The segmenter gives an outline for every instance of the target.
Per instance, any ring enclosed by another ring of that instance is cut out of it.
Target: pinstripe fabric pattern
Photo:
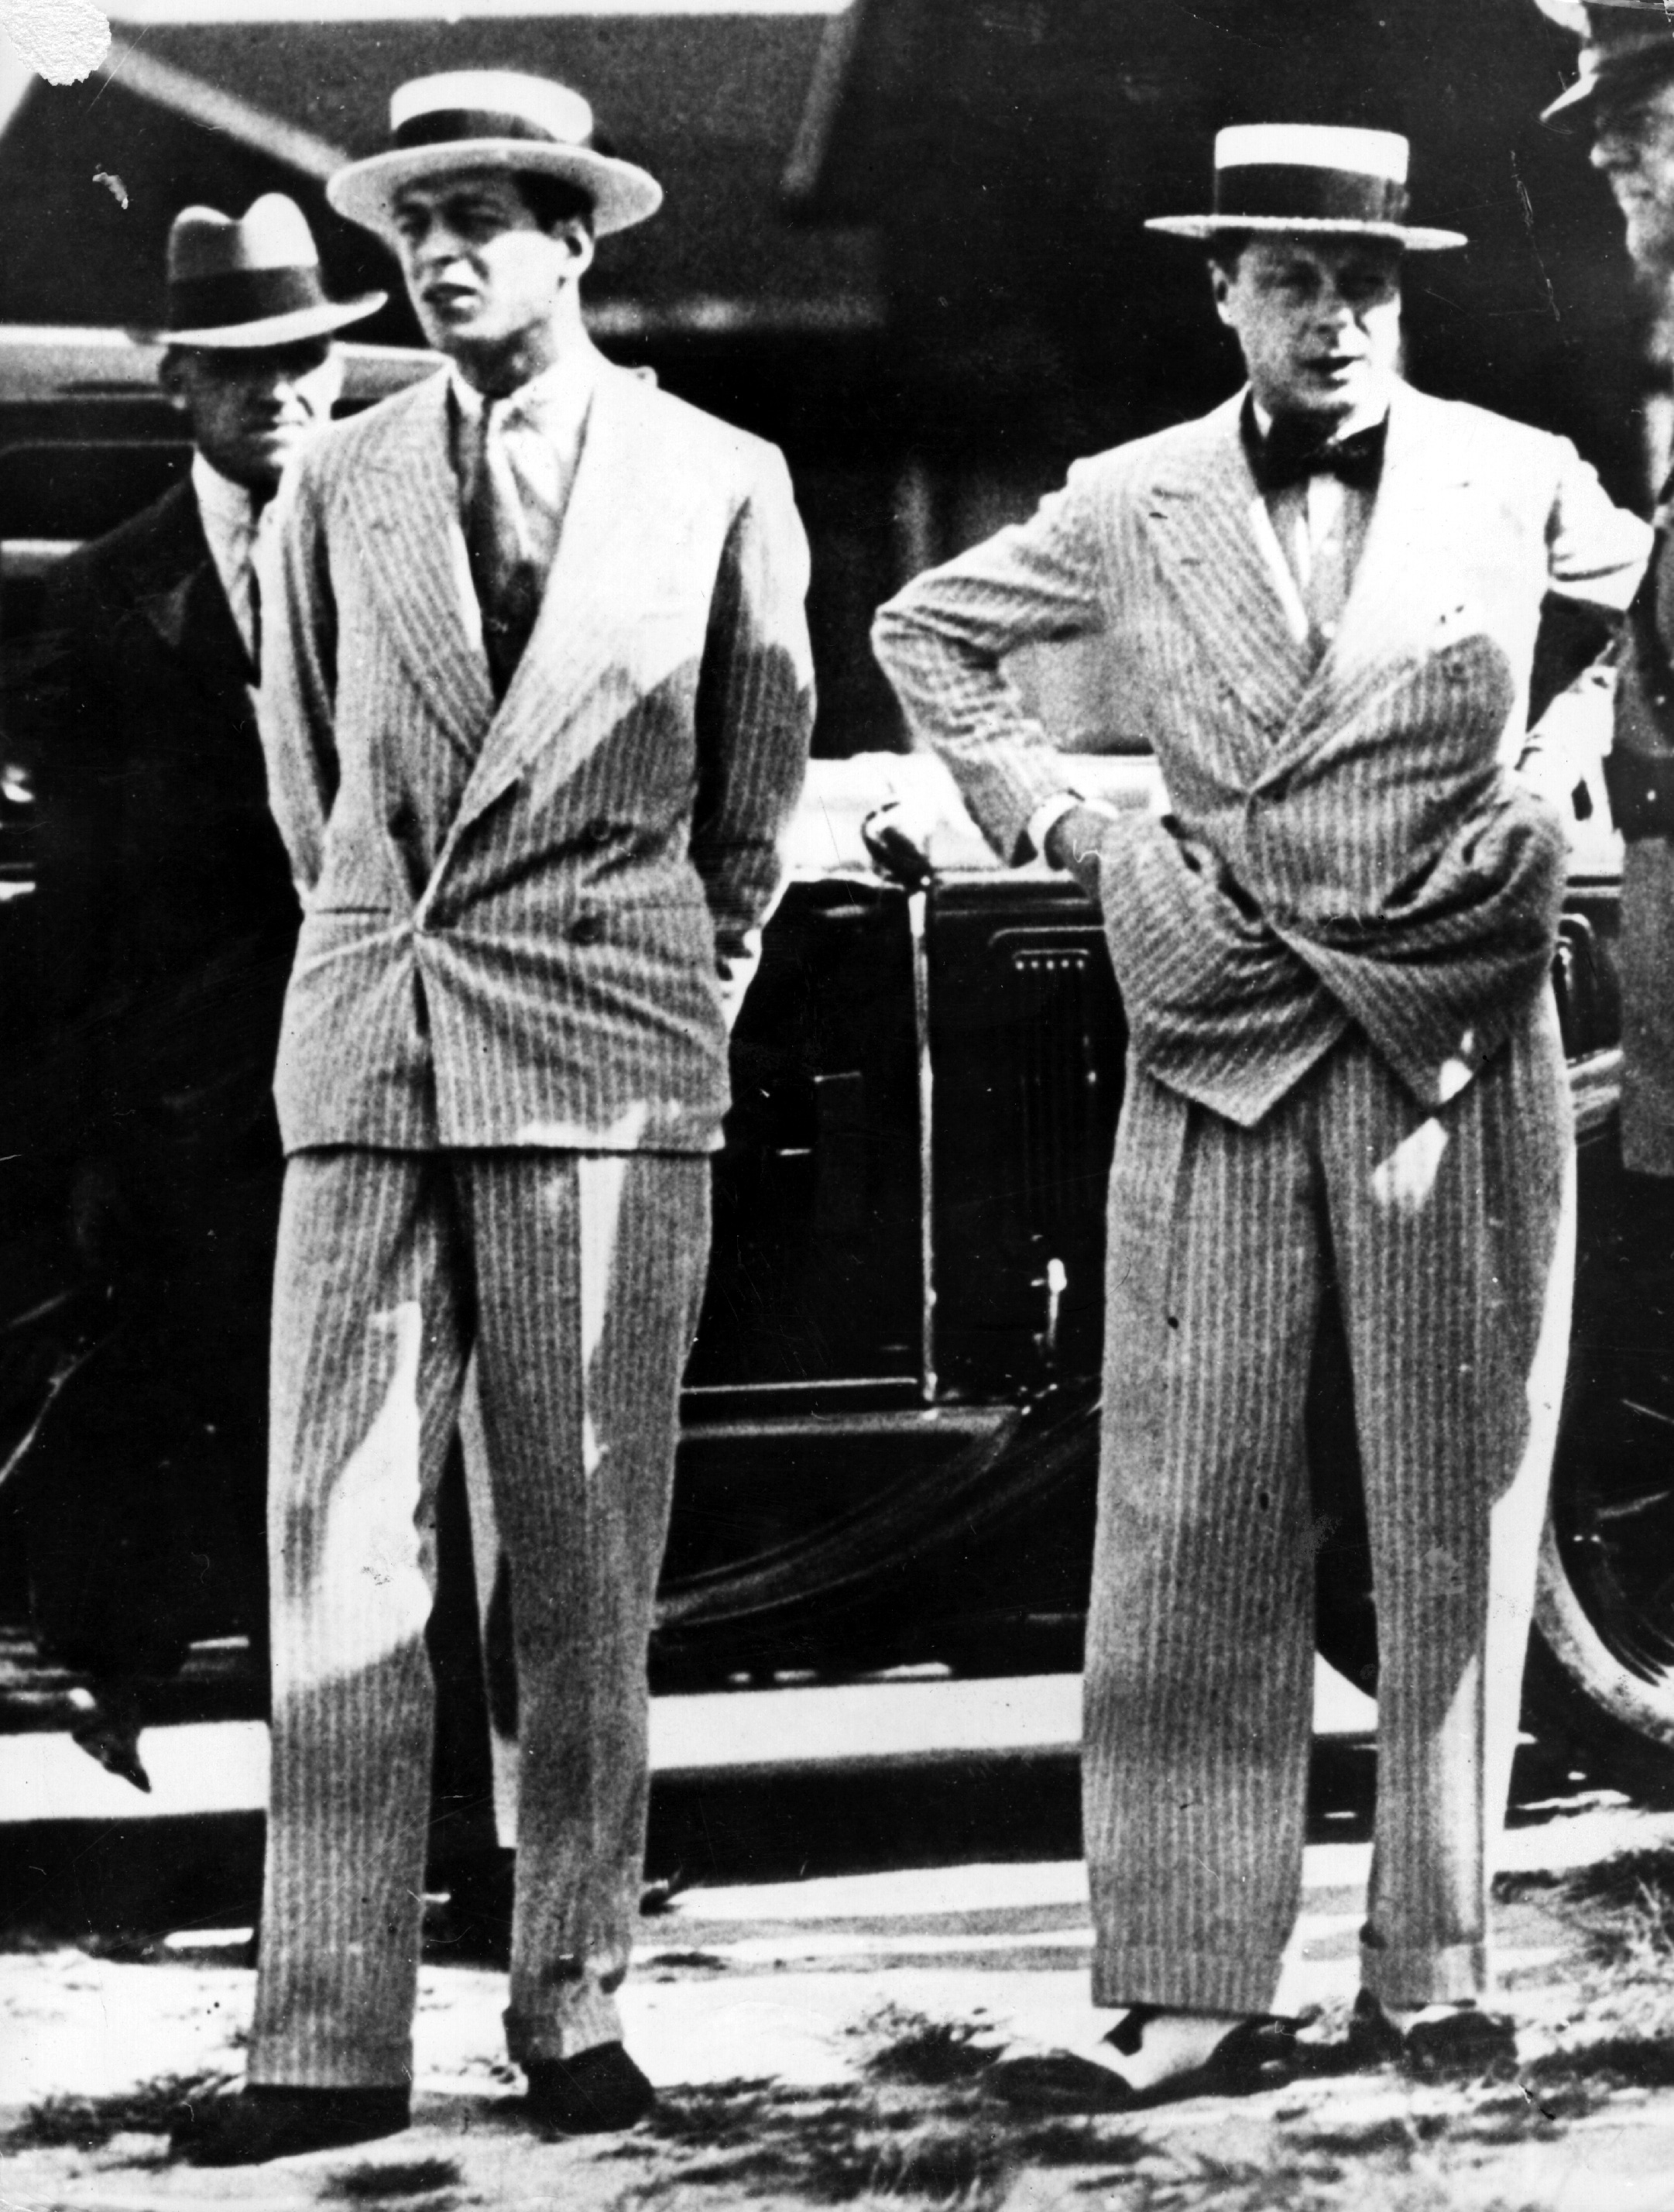
[[[1541,1000],[1475,1085],[1428,1121],[1362,1038],[1345,1038],[1252,1133],[1136,1074],[1124,1112],[1111,1188],[1104,1448],[1085,1688],[1084,1826],[1096,1924],[1094,2002],[1255,2013],[1270,2008],[1298,1905],[1312,1698],[1312,1537],[1301,1417],[1323,1282],[1333,1275],[1342,1298],[1362,1447],[1382,1654],[1376,1859],[1363,1954],[1366,1984],[1402,2005],[1476,1996],[1485,1987],[1488,1860],[1507,1792],[1538,1537],[1562,1384],[1573,1262],[1573,1169],[1567,1091],[1550,1000]]]
[[[680,1374],[696,1320],[708,1234],[708,1168],[701,1158],[489,1152],[433,1156],[348,1150],[299,1153],[288,1167],[276,1295],[270,1538],[273,1560],[273,1759],[262,1951],[250,2066],[252,2081],[316,2086],[397,2084],[409,2079],[434,1700],[422,1632],[431,1595],[431,1507],[470,1348],[476,1347],[497,1518],[511,1565],[520,1697],[521,1819],[507,2044],[514,2057],[561,2057],[621,2033],[612,1995],[627,1969],[637,1906],[646,1800],[645,1661],[671,1488]]]
[[[1312,1559],[1301,1421],[1323,1282],[1334,1273],[1345,1315],[1374,1546],[1384,1663],[1378,1844],[1363,1967],[1367,1984],[1396,2003],[1467,1996],[1483,1986],[1486,1857],[1504,1798],[1567,1334],[1573,1241],[1568,1098],[1546,986],[1564,867],[1557,819],[1515,780],[1538,616],[1548,592],[1620,611],[1629,600],[1649,543],[1563,441],[1399,386],[1392,400],[1381,484],[1335,640],[1320,650],[1293,630],[1252,520],[1259,511],[1233,401],[1208,417],[1082,463],[1034,518],[913,583],[879,615],[875,641],[914,723],[943,751],[986,834],[1007,855],[1068,774],[1004,674],[1004,654],[1028,640],[1101,634],[1115,726],[1155,744],[1172,814],[1103,823],[1076,871],[1100,899],[1129,1024],[1130,1073],[1111,1183],[1101,1492],[1086,1676],[1085,1825],[1097,1936],[1095,2001],[1252,2013],[1268,2008],[1297,1906],[1309,1717]]]
[[[1537,620],[1547,591],[1619,611],[1631,595],[1649,543],[1642,523],[1613,507],[1566,441],[1401,387],[1394,396],[1381,489],[1336,641],[1319,657],[1293,634],[1250,519],[1255,492],[1233,401],[1208,417],[1083,462],[1034,517],[915,581],[879,613],[875,642],[916,726],[937,744],[996,848],[1013,854],[1030,813],[1064,787],[1066,771],[1003,675],[1003,654],[1030,639],[1102,633],[1114,718],[1155,744],[1173,810],[1168,826],[1137,819],[1113,826],[1102,868],[1105,911],[1136,1057],[1170,1087],[1252,1126],[1355,1020],[1422,1103],[1440,1103],[1490,1057],[1546,971],[1562,885],[1562,840],[1551,812],[1504,772],[1520,748]]]
[[[276,1296],[270,1510],[275,1674],[270,1851],[252,2080],[318,2085],[397,2082],[409,2069],[434,1698],[423,1645],[431,1499],[471,1354],[497,1519],[513,1575],[521,1711],[519,1868],[508,2039],[514,2057],[561,2057],[619,2033],[611,1993],[627,1967],[645,1822],[645,1654],[672,1479],[678,1395],[707,1249],[707,1161],[727,1100],[724,1000],[779,881],[778,843],[803,777],[811,714],[804,541],[779,454],[620,372],[601,368],[539,617],[499,705],[459,580],[467,573],[442,376],[331,432],[287,486],[268,611],[260,714],[271,800],[305,902],[275,1082],[289,1164]]]
[[[777,451],[608,366],[600,371],[556,556],[533,636],[498,708],[480,641],[468,635],[458,581],[464,559],[441,376],[328,432],[281,494],[277,568],[266,583],[262,727],[272,803],[303,895],[306,917],[281,1040],[276,1091],[286,1146],[519,1146],[701,1152],[714,1148],[727,1098],[723,989],[778,886],[779,839],[801,786],[812,713],[805,542]]]

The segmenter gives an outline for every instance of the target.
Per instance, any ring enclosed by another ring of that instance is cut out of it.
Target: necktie
[[[507,447],[506,434],[507,401],[492,399],[482,407],[480,449],[464,528],[471,573],[482,613],[486,651],[497,696],[503,696],[527,644],[538,610],[544,580]]]
[[[266,525],[272,508],[266,499],[252,503],[252,526],[244,551],[243,568],[247,621],[246,640],[254,679],[259,683],[262,655],[262,617],[260,563],[266,541]]]
[[[1247,440],[1252,471],[1264,494],[1271,495],[1324,472],[1333,474],[1352,488],[1374,491],[1380,480],[1387,432],[1386,419],[1340,439],[1330,438],[1306,417],[1276,417],[1265,438],[1257,429]]]

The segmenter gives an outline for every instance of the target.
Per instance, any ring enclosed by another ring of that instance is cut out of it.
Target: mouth
[[[476,294],[470,288],[444,283],[426,288],[422,295],[424,305],[440,316],[456,316],[472,312],[478,303]]]

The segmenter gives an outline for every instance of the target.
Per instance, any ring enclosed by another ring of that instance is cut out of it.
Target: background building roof
[[[364,15],[301,18],[253,0],[145,7],[113,12],[115,40],[106,68],[79,88],[32,86],[0,136],[0,320],[33,323],[143,323],[156,311],[167,225],[180,204],[199,199],[236,213],[262,190],[285,189],[301,200],[318,235],[330,282],[344,291],[393,279],[383,250],[326,210],[322,179],[339,161],[385,143],[388,93],[402,79],[445,67],[511,66],[557,76],[583,90],[619,149],[652,167],[668,189],[663,214],[608,244],[589,289],[606,331],[849,329],[873,319],[877,303],[865,234],[840,227],[816,234],[784,221],[779,184],[807,96],[830,5],[746,0],[725,14],[679,4],[586,9],[537,1],[514,13],[482,0],[452,7],[367,0]],[[398,341],[414,334],[400,299],[367,334]]]

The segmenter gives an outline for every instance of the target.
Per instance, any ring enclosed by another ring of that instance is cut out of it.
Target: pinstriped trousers
[[[262,1939],[249,2079],[297,2086],[397,2085],[409,2080],[435,1697],[423,1637],[434,1579],[433,1503],[469,1357],[475,1352],[498,1523],[511,1570],[520,1712],[520,1811],[507,2042],[513,2059],[559,2058],[621,2034],[614,1995],[628,1964],[641,1881],[647,1789],[646,1659],[672,1488],[680,1381],[697,1317],[708,1243],[710,1166],[707,1158],[500,1151],[404,1153],[348,1149],[300,1152],[287,1164],[275,1300],[270,1510],[273,1661],[272,1759]]]
[[[1400,2006],[1477,1996],[1487,1988],[1487,1884],[1509,1783],[1527,1629],[1567,1351],[1574,1252],[1574,1139],[1556,1019],[1546,994],[1474,1081],[1432,1115],[1416,1105],[1357,1033],[1351,1033],[1254,1129],[1242,1129],[1131,1070],[1111,1180],[1101,1493],[1084,1690],[1083,1816],[1095,1932],[1093,2002],[1249,2014],[1270,2010],[1299,1906],[1312,1702],[1313,1545],[1302,1413],[1324,1281],[1335,1276],[1348,1341],[1371,1540],[1380,1649],[1379,1785],[1373,1875],[1362,1951],[1364,1984]]]

